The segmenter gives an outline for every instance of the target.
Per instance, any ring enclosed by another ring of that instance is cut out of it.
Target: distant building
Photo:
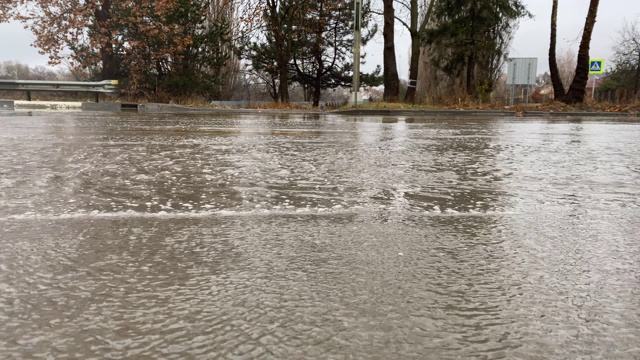
[[[595,80],[595,86],[596,90],[600,87],[608,80],[609,76],[607,75],[589,75],[589,80],[586,87],[588,95],[589,94],[591,94],[593,90],[594,84],[594,76],[596,77]]]

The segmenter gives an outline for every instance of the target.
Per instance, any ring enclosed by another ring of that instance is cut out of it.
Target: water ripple
[[[608,122],[568,122],[402,118],[345,119],[331,116],[264,116],[250,117],[92,115],[54,114],[1,117],[0,158],[0,329],[0,358],[217,358],[226,359],[315,358],[493,358],[600,358],[633,359],[639,357],[640,248],[636,242],[640,216],[640,127],[636,124]]]

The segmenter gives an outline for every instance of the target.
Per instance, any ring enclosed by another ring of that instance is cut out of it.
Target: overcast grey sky
[[[539,57],[538,74],[548,70],[547,57],[550,27],[551,0],[523,0],[535,18],[522,20],[511,47],[509,57]],[[624,19],[632,20],[640,15],[640,0],[608,0],[600,3],[597,21],[591,44],[591,58],[603,58],[607,61],[606,66],[611,57],[612,52],[611,48],[616,38],[616,33]],[[46,55],[40,55],[37,50],[30,46],[34,36],[17,23],[0,24],[0,62],[15,61],[31,65],[46,65],[48,59]],[[558,23],[558,53],[562,54],[567,48],[577,52],[582,28],[589,4],[589,0],[560,0]],[[406,79],[408,71],[409,35],[398,23],[396,27],[398,69],[401,77]],[[382,64],[382,41],[380,37],[367,47],[367,63],[362,69],[366,71],[374,68],[376,64]]]

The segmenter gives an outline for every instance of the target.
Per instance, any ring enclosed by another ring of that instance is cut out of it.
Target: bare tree
[[[569,87],[572,81],[575,76],[576,65],[576,53],[570,49],[567,49],[557,60],[557,65],[560,78],[563,85],[565,89]]]
[[[421,50],[425,43],[426,37],[426,29],[431,17],[436,0],[396,0],[395,2],[398,6],[395,17],[400,24],[408,30],[411,40],[408,89],[405,95],[404,101],[410,103],[415,103],[417,81],[419,72],[420,64]]]
[[[417,81],[419,72],[422,49],[425,44],[426,36],[426,29],[431,17],[434,6],[438,0],[395,0],[394,2],[397,7],[394,6],[395,19],[409,32],[411,40],[408,88],[404,98],[404,102],[415,103]],[[384,11],[372,10],[373,14],[384,16]],[[382,0],[386,3],[387,0]]]
[[[578,52],[576,71],[574,79],[564,99],[564,102],[570,104],[584,102],[584,99],[589,72],[589,53],[592,34],[595,26],[599,2],[599,0],[590,0],[589,10],[585,21],[585,25],[582,38]]]
[[[633,94],[638,95],[640,88],[640,17],[637,17],[634,21],[630,22],[625,20],[622,27],[618,32],[618,41],[614,48],[614,57],[615,71],[629,73],[633,72],[634,76],[633,83]]]
[[[558,0],[553,0],[552,8],[551,25],[550,45],[549,52],[549,60],[550,74],[554,92],[554,98],[557,100],[562,100],[565,95],[565,86],[569,85],[564,85],[559,72],[557,61],[556,49],[557,43],[557,26],[558,4]]]
[[[432,0],[428,2],[424,2],[422,7],[420,7],[417,0],[410,0],[410,23],[409,30],[411,38],[411,55],[409,73],[409,78],[407,92],[405,96],[405,102],[414,103],[416,91],[419,68],[421,49],[425,41],[426,36],[425,31],[430,20],[433,8],[437,0]],[[421,12],[423,13],[420,20]]]
[[[48,68],[44,66],[37,66],[33,68],[32,68],[30,72],[31,74],[30,78],[33,80],[39,80],[48,81],[57,80],[58,76],[55,71],[54,71],[50,68]]]
[[[227,100],[232,98],[240,80],[240,60],[238,55],[236,49],[242,38],[242,26],[247,23],[242,21],[243,17],[246,17],[247,6],[243,8],[239,7],[236,0],[210,0],[208,5],[207,14],[207,27],[209,31],[220,24],[227,24],[229,28],[230,41],[222,44],[220,51],[221,57],[226,58],[224,65],[219,69],[207,69],[212,72],[220,71],[221,81],[220,89],[217,91],[222,99]]]
[[[29,80],[31,76],[31,70],[28,65],[23,64],[19,63],[15,63],[11,61],[5,61],[0,67],[0,79],[13,80]]]

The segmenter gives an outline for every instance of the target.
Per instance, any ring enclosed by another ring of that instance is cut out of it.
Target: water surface
[[[279,359],[302,358],[425,359],[470,358],[513,359],[640,358],[640,124],[632,122],[501,119],[355,118],[311,115],[112,115],[85,113],[0,113],[0,358],[166,358]]]

